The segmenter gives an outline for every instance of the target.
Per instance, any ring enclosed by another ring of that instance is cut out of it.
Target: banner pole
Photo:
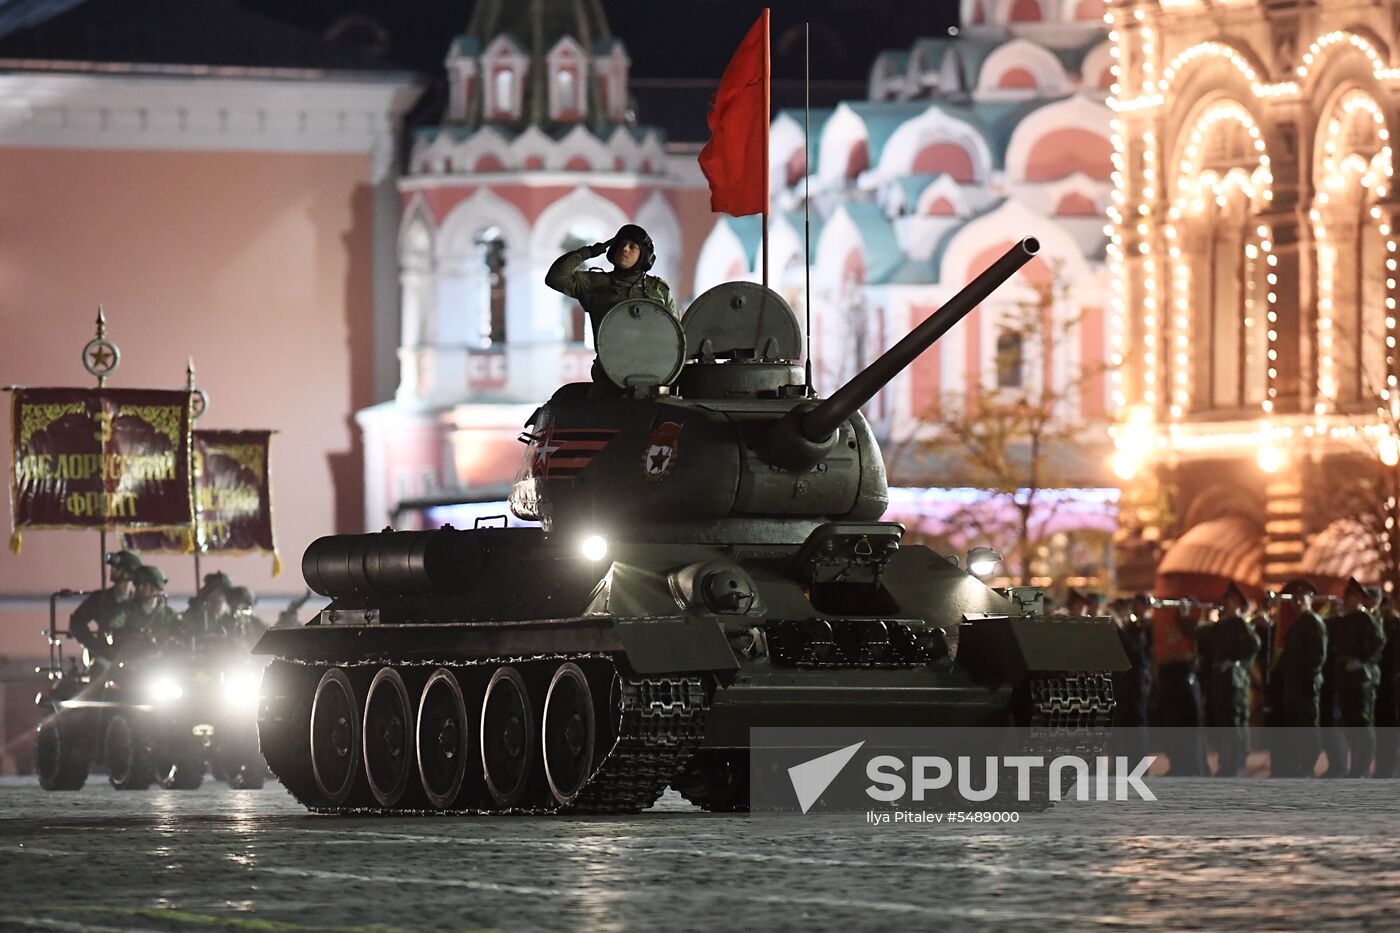
[[[813,378],[811,309],[811,271],[810,174],[812,170],[810,159],[810,20],[805,24],[804,45],[804,139],[803,144],[804,164],[804,297],[806,350],[805,359],[805,378],[808,397],[814,395]]]
[[[100,530],[99,540],[100,556],[100,589],[105,589],[108,585],[107,562],[107,531],[105,525]],[[97,342],[101,342],[106,340],[106,327],[103,307],[99,303],[96,325]],[[99,370],[95,373],[99,390],[105,387],[106,371]],[[106,451],[104,440],[99,452],[105,457]],[[86,354],[84,360],[86,365]]]
[[[762,163],[763,193],[762,216],[762,284],[766,289],[769,284],[769,260],[768,231],[770,200],[770,182],[769,145],[771,122],[771,71],[770,26],[771,10],[765,7],[763,13],[764,28],[763,45],[763,81],[764,103],[762,137]]]

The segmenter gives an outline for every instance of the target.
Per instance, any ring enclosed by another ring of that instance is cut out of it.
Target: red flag
[[[712,211],[738,216],[767,212],[768,144],[770,89],[769,44],[769,10],[765,8],[759,19],[748,32],[723,74],[718,91],[713,97],[707,123],[713,136],[699,154],[699,163],[710,185]]]

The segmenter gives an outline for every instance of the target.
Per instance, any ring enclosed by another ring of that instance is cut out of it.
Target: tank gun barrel
[[[825,440],[893,378],[967,315],[985,298],[1008,280],[1039,251],[1039,241],[1033,237],[1026,237],[1015,245],[897,343],[827,398],[802,414],[799,433],[809,442],[818,444]]]

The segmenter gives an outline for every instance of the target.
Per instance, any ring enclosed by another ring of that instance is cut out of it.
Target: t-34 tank
[[[800,325],[780,296],[755,284],[729,283],[699,297],[679,322],[657,304],[622,302],[600,323],[599,362],[621,391],[605,393],[590,385],[564,385],[527,423],[525,460],[511,495],[513,511],[542,525],[323,537],[307,548],[302,573],[332,603],[306,625],[268,631],[254,652],[275,657],[262,682],[260,746],[270,768],[312,810],[631,811],[650,806],[668,784],[712,810],[747,807],[749,729],[756,726],[1049,724],[1073,729],[1107,726],[1112,710],[1110,672],[1128,665],[1110,621],[1035,616],[1031,600],[1005,597],[925,546],[901,546],[902,526],[879,520],[887,507],[886,477],[878,445],[859,407],[1036,253],[1037,243],[1025,239],[829,399],[810,398],[802,376]]]

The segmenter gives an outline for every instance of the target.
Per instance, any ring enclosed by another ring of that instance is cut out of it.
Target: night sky
[[[703,139],[706,103],[730,56],[766,4],[757,0],[602,0],[612,31],[622,38],[632,59],[632,76],[641,122],[663,124],[673,138]],[[864,97],[873,57],[883,49],[908,49],[917,38],[943,35],[958,21],[956,0],[771,0],[774,110],[802,105],[803,23],[812,23],[812,104],[819,107]],[[466,29],[473,4],[429,0],[242,0],[243,6],[323,35],[338,31],[343,42],[387,41],[384,56],[418,71],[440,86],[426,95],[421,119],[431,120],[433,108],[441,109],[442,60],[451,38]]]

